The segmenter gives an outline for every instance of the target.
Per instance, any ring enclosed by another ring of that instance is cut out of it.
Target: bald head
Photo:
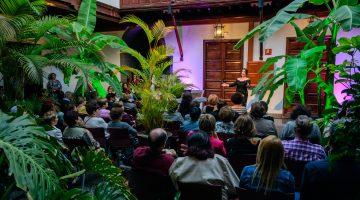
[[[152,151],[157,151],[162,152],[160,151],[164,148],[167,138],[167,134],[165,130],[160,128],[156,128],[151,131],[149,135],[149,145]]]

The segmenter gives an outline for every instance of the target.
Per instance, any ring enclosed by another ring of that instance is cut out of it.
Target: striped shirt
[[[246,107],[239,105],[235,105],[231,107],[232,109],[233,110],[239,114],[239,115],[243,115],[243,114],[247,113],[247,111]]]
[[[295,140],[283,141],[282,140],[283,147],[284,145],[285,157],[286,159],[298,161],[310,161],[321,160],[326,158],[326,154],[323,147],[322,146],[317,144],[313,144],[307,140],[305,141],[298,138],[293,139]]]

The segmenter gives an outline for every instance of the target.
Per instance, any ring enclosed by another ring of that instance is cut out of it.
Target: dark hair
[[[78,112],[72,110],[70,111],[65,112],[64,116],[64,120],[65,122],[68,126],[72,126],[76,125],[77,122],[75,121],[77,121],[79,117]]]
[[[217,104],[217,109],[219,110],[223,107],[228,105],[226,101],[223,99],[219,99],[218,103]]]
[[[244,71],[245,71],[245,74],[248,75],[248,69],[246,68],[242,68],[241,72]]]
[[[267,102],[263,101],[261,101],[259,102],[262,107],[264,108],[264,109],[265,114],[268,110],[268,106]]]
[[[255,119],[259,119],[263,117],[265,113],[264,114],[264,109],[259,102],[255,102],[251,105],[251,109],[250,112],[251,116]]]
[[[165,130],[160,128],[156,128],[158,129],[154,129],[151,131],[149,136],[148,139],[149,146],[152,152],[154,153],[158,153],[165,144],[167,139],[167,134]],[[152,134],[156,134],[155,137],[151,137]]]
[[[41,116],[50,111],[55,111],[55,104],[51,101],[47,101],[43,102],[43,103],[41,107],[40,114]]]
[[[117,96],[113,93],[109,93],[106,95],[106,99],[109,101],[112,99],[110,98],[114,98]]]
[[[209,114],[205,114],[201,116],[199,122],[199,129],[209,134],[212,134],[215,130],[216,121],[213,115]]]
[[[52,80],[51,79],[54,74],[56,77],[56,74],[54,73],[50,73],[48,76],[48,80]]]
[[[49,125],[55,120],[56,120],[57,117],[56,112],[51,112],[51,111],[49,112],[44,114],[43,121],[44,124]]]
[[[303,115],[307,115],[305,116],[311,117],[311,113],[304,105],[298,104],[294,109],[291,114],[290,118],[293,120],[295,120],[299,117],[297,116]]]
[[[201,109],[198,107],[193,107],[190,109],[190,113],[189,114],[192,121],[194,121],[198,120],[201,114]]]
[[[89,99],[97,99],[98,97],[98,93],[95,91],[90,91],[89,94]]]
[[[310,134],[312,129],[311,118],[305,115],[299,115],[297,119],[296,120],[296,133],[302,138],[307,138]]]
[[[244,96],[242,96],[244,95],[238,92],[234,93],[231,97],[231,99],[232,103],[237,104],[242,104]]]
[[[256,131],[254,123],[252,119],[248,114],[243,114],[245,115],[240,115],[236,120],[234,124],[234,132],[240,136],[247,137],[253,137],[251,136],[255,135]]]
[[[116,120],[120,119],[124,111],[124,108],[122,107],[113,107],[110,112],[110,116],[112,120]]]
[[[193,134],[187,139],[188,149],[186,153],[187,156],[193,157],[199,160],[205,160],[209,158],[213,158],[215,154],[210,142],[210,137],[209,135],[205,133],[200,131],[200,132]]]
[[[89,115],[91,115],[95,112],[96,112],[97,109],[99,109],[99,105],[96,103],[88,103],[86,106],[86,110]]]
[[[191,92],[187,91],[185,91],[182,96],[182,98],[181,102],[179,106],[179,111],[182,115],[183,116],[184,116],[189,113],[190,109],[191,109],[191,105],[190,105],[193,99],[192,94],[191,96]]]
[[[107,104],[107,101],[105,99],[102,99],[98,100],[98,106],[101,107],[102,107]]]
[[[87,100],[83,97],[78,97],[78,104],[76,105],[79,105],[85,102]]]
[[[233,110],[228,106],[224,106],[226,107],[222,107],[219,112],[219,116],[220,120],[224,122],[228,122],[232,121],[233,117],[234,119],[234,114]]]
[[[76,107],[74,103],[66,103],[61,105],[62,109],[62,110],[64,113],[71,110],[75,110],[75,106]]]

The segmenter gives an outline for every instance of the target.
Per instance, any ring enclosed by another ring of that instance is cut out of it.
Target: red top
[[[143,146],[136,148],[134,152],[134,156],[133,167],[136,169],[141,169],[155,171],[160,172],[163,176],[168,176],[168,171],[170,167],[174,161],[174,157],[170,155],[163,152],[160,154],[153,154],[148,146]]]

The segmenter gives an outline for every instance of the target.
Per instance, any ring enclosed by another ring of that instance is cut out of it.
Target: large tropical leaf
[[[302,91],[304,88],[306,83],[307,77],[307,63],[305,59],[299,58],[289,58],[285,63],[285,69],[286,71],[288,88],[293,91],[295,92]]]
[[[353,28],[355,28],[360,27],[360,5],[352,6],[344,5],[334,10],[330,13],[329,18],[333,20],[340,25],[343,30],[345,31],[349,31]]]
[[[29,118],[29,116],[25,115],[15,118],[0,111],[0,147],[5,154],[7,159],[9,162],[9,171],[14,177],[16,182],[16,186],[24,190],[33,199],[45,199],[50,196],[55,191],[60,190],[59,186],[60,186],[59,180],[55,173],[52,169],[48,162],[49,160],[45,150],[44,149],[52,148],[56,151],[56,148],[42,138],[48,137],[44,132],[43,128],[36,126],[35,122]]]
[[[85,26],[87,30],[89,33],[93,33],[96,23],[96,8],[97,10],[96,0],[82,0],[78,14],[77,22],[78,22],[84,26]]]

